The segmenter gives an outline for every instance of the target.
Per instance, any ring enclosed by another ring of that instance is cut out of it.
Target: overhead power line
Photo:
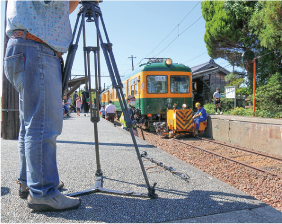
[[[207,53],[208,52],[205,52],[201,54],[183,63],[183,64],[187,64],[186,63],[195,59]]]
[[[203,17],[201,15],[197,20],[186,29],[180,34],[172,41],[160,52],[155,56],[157,56],[170,46],[173,42],[185,32],[197,22]]]
[[[163,39],[157,47],[156,47],[145,57],[143,58],[146,58],[160,46],[176,28],[179,28],[179,26],[185,19],[196,7],[200,2],[199,0],[198,2],[186,15],[178,24],[179,25],[175,26],[175,28]],[[140,60],[139,64],[141,62]]]

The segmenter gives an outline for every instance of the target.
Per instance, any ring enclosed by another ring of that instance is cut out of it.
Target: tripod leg
[[[85,31],[84,22],[86,14],[89,22],[93,16],[95,22],[97,33],[97,47],[99,44],[99,40],[103,51],[108,69],[112,82],[113,86],[116,90],[120,105],[124,115],[127,125],[130,129],[130,133],[133,141],[136,152],[142,171],[148,190],[148,196],[151,198],[157,198],[157,194],[156,196],[155,191],[156,182],[151,188],[142,160],[132,128],[132,124],[130,118],[129,113],[127,109],[125,98],[123,94],[122,87],[123,86],[119,75],[117,67],[112,50],[112,45],[109,41],[109,39],[102,16],[102,14],[99,7],[90,2],[82,2],[83,5],[80,9],[77,21],[80,15],[82,16],[82,20],[80,26],[77,39],[76,44],[71,44],[70,48],[74,46],[74,50],[72,51],[70,55],[68,54],[66,66],[67,67],[66,72],[64,76],[65,82],[65,88],[67,88],[67,82],[70,75],[71,70],[73,63],[78,43],[79,37],[83,27],[84,33],[84,53],[85,71],[86,85],[89,81],[90,90],[90,106],[91,114],[93,111],[94,116],[91,115],[91,121],[95,122],[94,123],[95,138],[96,160],[97,162],[96,183],[94,188],[84,191],[72,194],[69,196],[76,196],[82,194],[90,193],[99,191],[101,192],[119,194],[126,195],[148,197],[144,194],[140,194],[132,192],[120,192],[102,188],[102,175],[100,167],[99,151],[98,144],[98,134],[97,123],[99,120],[98,113],[97,109],[92,111],[91,88],[89,51],[98,51],[98,64],[100,59],[98,50],[93,50],[93,47],[86,47],[85,38]],[[107,40],[106,45],[103,41],[98,22],[98,16],[100,16],[104,32]],[[96,91],[100,91],[101,87],[99,83],[98,87],[97,84],[98,80],[96,76]],[[100,74],[98,71],[99,82],[100,84]],[[76,32],[77,27],[74,28]],[[76,26],[77,26],[78,22],[76,22]],[[98,68],[99,72],[100,70],[99,66]],[[95,77],[97,74],[95,71]],[[96,104],[98,105],[98,99]]]
[[[112,45],[109,41],[109,39],[103,19],[102,14],[100,14],[100,16],[105,36],[106,36],[107,42],[108,43],[104,44],[103,41],[102,37],[98,24],[97,14],[93,13],[93,17],[95,22],[101,45],[109,72],[113,85],[116,89],[120,104],[128,127],[132,138],[139,162],[139,163],[141,167],[144,178],[149,192],[149,196],[153,198],[156,197],[154,188],[156,184],[152,187],[150,185],[142,160],[137,144],[134,134],[133,135],[132,125],[129,114],[127,108],[126,102],[124,97],[122,89],[122,85],[120,77],[114,57],[112,50]]]

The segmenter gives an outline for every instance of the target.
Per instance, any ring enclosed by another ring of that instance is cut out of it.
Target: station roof
[[[230,73],[229,71],[217,64],[215,62],[213,59],[210,59],[208,62],[192,67],[191,68],[193,76],[192,77],[198,78],[202,76],[203,76],[217,72],[222,73],[220,74],[226,75]],[[213,68],[217,68],[218,69],[213,69]]]

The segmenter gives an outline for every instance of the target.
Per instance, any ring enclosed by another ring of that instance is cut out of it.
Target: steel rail
[[[258,155],[267,157],[272,159],[277,160],[282,162],[282,158],[277,157],[264,154],[264,153],[257,152],[242,148],[238,146],[234,146],[227,143],[222,143],[215,140],[208,139],[200,137],[197,136],[196,138],[207,141],[226,146],[233,148],[235,148],[239,150],[244,151]]]
[[[209,153],[226,159],[231,161],[245,166],[252,169],[259,171],[275,176],[280,177],[278,178],[282,179],[282,175],[277,174],[272,172],[255,167],[247,164],[230,158],[219,154],[206,149],[201,148],[197,146],[183,142],[179,140],[174,139],[172,140],[181,144],[187,145],[194,148],[204,151]]]

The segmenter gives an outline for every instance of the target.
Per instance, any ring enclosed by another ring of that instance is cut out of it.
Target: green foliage
[[[253,112],[252,109],[246,109],[242,107],[236,107],[236,108],[229,111],[228,114],[231,115],[246,116],[253,116]]]
[[[234,80],[225,86],[236,86],[236,89],[240,88],[241,84],[242,84],[246,81],[242,78],[238,78]]]
[[[225,81],[227,82],[231,82],[235,80],[243,77],[245,75],[242,73],[237,71],[233,71],[235,72],[232,72],[225,76]]]
[[[246,97],[250,94],[251,94],[252,91],[251,90],[249,87],[242,87],[237,89],[236,90],[236,94],[238,95],[242,95],[240,96],[245,95]]]
[[[235,24],[232,22],[232,18],[228,18],[225,13],[223,9],[224,5],[224,2],[209,1],[205,1],[201,3],[203,17],[206,21],[206,30],[204,38],[207,47],[208,53],[212,58],[222,57],[222,58],[226,57],[226,52],[225,45],[237,42],[238,38],[240,38],[241,34],[237,28],[231,25]]]
[[[242,59],[241,54],[249,50],[254,51],[255,57],[259,57],[256,74],[256,78],[259,85],[266,84],[269,75],[272,75],[278,72],[282,74],[282,30],[282,3],[278,1],[204,1],[201,6],[203,16],[206,21],[206,30],[204,38],[209,55],[213,58],[222,58],[228,60],[231,65],[241,66]],[[248,79],[249,79],[248,83],[252,89],[252,78],[253,74],[249,74]]]
[[[208,114],[214,114],[215,112],[215,108],[214,103],[208,103],[203,106],[207,113]]]
[[[234,107],[234,99],[225,98],[221,98],[221,107],[223,111],[227,111],[233,109]]]
[[[281,14],[282,6],[282,1],[261,1],[256,4],[254,14],[250,21],[250,29],[254,34],[258,36],[261,46],[271,50],[282,50],[282,44],[281,40],[282,36],[282,12]]]
[[[261,110],[266,110],[273,114],[277,113],[282,111],[282,76],[280,73],[276,73],[270,77],[266,85],[259,86],[256,91],[256,106]]]

